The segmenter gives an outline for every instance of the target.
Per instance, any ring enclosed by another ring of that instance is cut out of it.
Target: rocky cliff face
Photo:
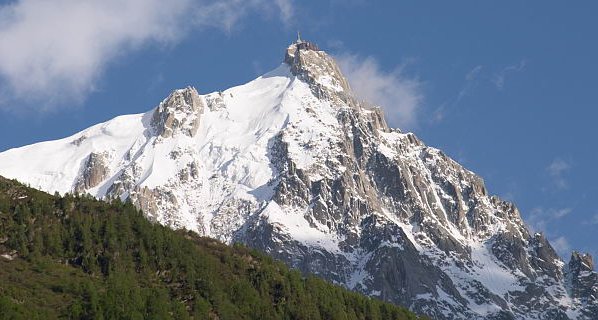
[[[570,261],[566,270],[566,278],[571,295],[575,300],[576,306],[580,309],[583,316],[590,319],[596,319],[598,312],[598,274],[594,270],[593,258],[587,254],[581,254],[577,252],[573,252]]]
[[[193,87],[176,91],[149,113],[117,118],[65,139],[0,153],[0,173],[52,192],[87,192],[99,198],[129,198],[153,220],[175,228],[185,228],[229,242],[242,242],[266,252],[303,271],[316,274],[360,292],[395,302],[438,319],[598,319],[598,279],[590,256],[574,253],[568,266],[558,256],[542,234],[530,234],[514,205],[489,194],[482,179],[436,149],[427,146],[413,134],[388,127],[381,110],[358,100],[333,59],[309,42],[296,42],[287,49],[282,66],[250,83],[221,92],[199,95]],[[17,158],[34,158],[51,150],[61,150],[42,163],[27,164],[34,169],[28,171],[10,162]]]
[[[200,117],[203,111],[203,102],[195,88],[189,87],[182,90],[176,90],[158,106],[153,115],[151,126],[156,130],[155,133],[163,138],[169,138],[177,134],[183,134],[193,138],[197,132],[200,122]]]
[[[75,192],[82,193],[98,185],[106,178],[109,173],[110,168],[107,167],[106,163],[109,156],[108,152],[98,153],[92,152],[85,161],[80,174],[73,188]]]

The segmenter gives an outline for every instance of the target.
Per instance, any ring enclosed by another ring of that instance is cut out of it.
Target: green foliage
[[[45,319],[58,318],[81,319],[362,319],[418,319],[415,315],[402,308],[357,294],[327,283],[314,277],[305,277],[281,263],[241,245],[227,246],[212,239],[200,237],[193,232],[175,231],[149,222],[132,204],[115,201],[108,203],[98,201],[88,196],[52,196],[23,186],[15,182],[0,178],[0,253],[14,256],[13,260],[0,257],[0,319]]]

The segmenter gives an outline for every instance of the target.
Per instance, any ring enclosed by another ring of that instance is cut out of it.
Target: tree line
[[[0,177],[0,255],[0,319],[7,319],[272,319],[419,319],[416,315],[403,308],[355,293],[312,276],[306,276],[263,254],[239,244],[229,246],[187,231],[176,231],[148,221],[131,203],[118,201],[103,202],[86,195],[50,195]]]

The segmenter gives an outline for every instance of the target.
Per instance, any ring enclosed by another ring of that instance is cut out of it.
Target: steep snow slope
[[[114,154],[114,158],[122,158],[133,145],[139,136],[143,137],[145,126],[148,122],[147,115],[136,115],[120,116],[108,122],[96,125],[70,137],[59,140],[44,142],[9,150],[0,154],[0,160],[2,164],[2,175],[24,181],[37,188],[50,192],[57,191],[61,193],[69,192],[73,190],[74,183],[80,175],[80,169],[91,153],[100,151],[111,150]],[[116,166],[117,162],[110,165]]]
[[[575,253],[567,267],[542,235],[529,233],[515,206],[488,194],[481,178],[470,172],[438,150],[424,145],[415,135],[387,127],[381,111],[355,98],[333,59],[310,42],[296,42],[287,49],[284,64],[252,82],[220,92],[200,96],[193,87],[175,91],[157,107],[144,114],[119,117],[62,140],[41,143],[0,153],[0,174],[51,192],[87,192],[99,198],[129,198],[153,220],[174,228],[185,228],[229,242],[240,241],[262,250],[306,272],[314,273],[353,289],[407,306],[438,319],[598,319],[598,281],[590,256]]]
[[[310,94],[308,86],[301,81],[293,81],[288,66],[283,64],[275,70],[247,84],[224,91],[201,96],[192,87],[175,91],[155,109],[143,114],[119,117],[64,139],[13,149],[0,154],[1,171],[4,176],[27,182],[32,186],[50,192],[85,191],[99,198],[120,197],[124,200],[133,193],[169,188],[167,198],[152,199],[144,204],[159,221],[177,228],[181,227],[213,235],[210,223],[226,200],[255,203],[271,197],[273,190],[267,185],[273,174],[268,155],[268,143],[291,119],[301,121],[299,105],[304,97]],[[162,215],[171,200],[177,202],[176,216]],[[190,117],[200,118],[198,127],[189,132]],[[202,114],[192,114],[193,103],[201,106]],[[121,189],[120,185],[135,185],[139,190]],[[90,181],[82,189],[81,182],[86,180]],[[164,122],[169,116],[174,121]],[[91,156],[95,161],[90,164]]]

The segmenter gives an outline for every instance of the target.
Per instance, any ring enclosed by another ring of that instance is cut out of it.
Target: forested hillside
[[[53,196],[0,177],[0,319],[45,319],[60,318],[83,319],[349,319],[418,319],[415,315],[402,308],[354,293],[314,277],[306,277],[267,256],[239,245],[230,247],[211,239],[199,237],[192,232],[174,231],[160,225],[151,223],[131,204],[118,201],[107,203],[85,196]]]

